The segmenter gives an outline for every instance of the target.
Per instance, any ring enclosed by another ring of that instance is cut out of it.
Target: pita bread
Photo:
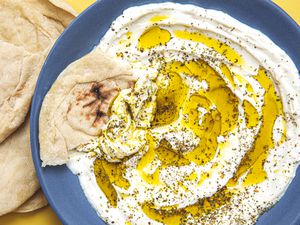
[[[73,16],[54,6],[46,0],[1,0],[0,3],[0,97],[0,113],[1,117],[0,126],[0,143],[2,142],[18,128],[23,122],[28,111],[37,78],[46,55],[49,49],[68,23],[70,22]]]
[[[115,60],[111,56],[107,56],[98,49],[97,49],[68,66],[60,75],[47,94],[44,100],[40,114],[39,123],[39,130],[40,152],[43,166],[50,165],[58,165],[66,163],[68,159],[68,150],[72,149],[81,144],[85,144],[98,135],[108,118],[109,105],[121,89],[133,87],[134,79],[131,75],[130,69]]]
[[[54,6],[46,0],[0,0],[0,40],[2,40],[15,45],[24,47],[29,52],[41,52],[48,48],[53,44],[68,24],[72,21],[74,17],[68,13]]]
[[[60,32],[59,36],[62,31],[60,30],[62,25],[64,31],[64,28],[68,26],[74,19],[74,15],[70,12],[61,7],[57,7],[50,2],[46,0],[26,0],[27,4],[28,3],[29,7],[37,11],[41,15],[49,21],[49,24],[52,20],[50,28],[51,27],[56,27],[56,29]],[[46,26],[46,31],[51,35],[49,32],[49,28],[50,27]]]
[[[25,49],[0,40],[0,104],[0,113],[1,117],[0,124],[0,143],[22,124],[30,106],[31,98],[33,94],[38,71],[40,70],[44,57],[38,54],[32,54],[26,51]]]
[[[26,122],[12,135],[0,144],[0,162],[1,160],[0,169],[0,191],[0,215],[8,213],[15,210],[34,194],[39,188],[39,183],[37,179],[31,155],[30,140],[30,129],[29,118],[27,118]]]
[[[32,197],[23,204],[16,210],[13,212],[21,213],[25,213],[33,211],[41,208],[46,206],[48,204],[47,200],[44,195],[41,189],[39,189]]]
[[[39,184],[35,172],[31,156],[29,133],[29,117],[24,124],[24,120],[29,109],[37,77],[46,55],[53,43],[64,29],[71,21],[74,17],[68,13],[54,6],[46,0],[0,0],[0,113],[1,117],[0,124],[0,209],[0,215],[6,214],[16,209],[30,198],[39,188]],[[42,198],[41,197],[33,197],[32,201],[25,205],[27,208],[19,210],[28,210]],[[41,205],[41,200],[38,204]]]
[[[78,16],[79,13],[72,8],[68,3],[63,0],[49,0],[51,3],[60,8],[70,13],[75,16]]]

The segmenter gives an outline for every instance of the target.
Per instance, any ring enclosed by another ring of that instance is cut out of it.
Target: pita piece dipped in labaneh
[[[59,76],[47,94],[45,98],[41,109],[39,121],[39,130],[40,152],[43,166],[50,165],[58,165],[66,163],[68,159],[68,151],[80,145],[85,143],[98,136],[108,119],[109,106],[121,89],[125,89],[133,87],[135,81],[127,65],[122,64],[111,56],[106,55],[98,48],[87,55],[69,65]]]
[[[25,213],[33,211],[44,207],[48,204],[47,200],[44,195],[41,189],[39,189],[34,195],[23,204],[16,210],[13,212],[21,213]]]
[[[48,51],[68,23],[72,20],[73,16],[66,12],[54,6],[46,0],[1,0],[0,3],[0,114],[1,118],[0,123],[0,143],[2,142],[18,128],[22,124],[29,109],[30,104],[37,78],[46,55]]]

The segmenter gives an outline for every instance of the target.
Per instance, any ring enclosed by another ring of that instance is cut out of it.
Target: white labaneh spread
[[[99,215],[109,224],[165,224],[169,225],[190,224],[253,224],[261,214],[278,201],[293,178],[300,158],[299,99],[300,84],[298,71],[289,56],[262,33],[246,25],[219,11],[208,10],[191,5],[184,5],[172,3],[162,3],[129,8],[115,20],[101,41],[98,47],[109,54],[113,54],[131,64],[133,73],[138,79],[133,90],[129,89],[122,90],[111,106],[110,119],[105,130],[100,137],[71,156],[68,166],[79,178],[83,189],[88,199]]]

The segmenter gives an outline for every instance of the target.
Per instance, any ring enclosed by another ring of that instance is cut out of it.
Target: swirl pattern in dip
[[[138,79],[133,89],[122,90],[111,106],[109,121],[101,136],[85,148],[84,153],[77,153],[71,156],[68,166],[79,178],[86,196],[100,216],[109,224],[165,224],[169,225],[184,224],[254,224],[259,215],[276,203],[283,194],[294,176],[300,158],[299,139],[299,92],[300,84],[296,67],[286,53],[262,33],[247,26],[219,11],[207,10],[195,6],[170,3],[163,3],[130,8],[114,21],[111,27],[101,41],[98,48],[131,64],[133,73]]]

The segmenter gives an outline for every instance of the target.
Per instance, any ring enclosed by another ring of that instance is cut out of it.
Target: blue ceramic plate
[[[38,125],[40,108],[45,95],[62,70],[67,67],[70,63],[86,54],[92,50],[94,46],[98,44],[101,38],[106,32],[112,22],[128,7],[150,3],[166,1],[148,0],[103,0],[97,2],[83,13],[68,27],[55,44],[46,61],[39,77],[33,100],[31,112],[31,138],[32,154],[37,172],[42,188],[48,199],[50,204],[65,225],[103,225],[105,224],[97,215],[86,199],[77,178],[64,166],[41,168],[41,164],[39,154]],[[288,53],[295,63],[299,71],[300,69],[300,30],[298,25],[287,15],[279,8],[269,0],[173,0],[173,2],[186,3],[193,4],[201,7],[220,10],[253,27],[260,30],[267,35],[278,45]],[[284,196],[279,203],[259,219],[258,225],[300,225],[300,175],[298,169],[298,174]]]

